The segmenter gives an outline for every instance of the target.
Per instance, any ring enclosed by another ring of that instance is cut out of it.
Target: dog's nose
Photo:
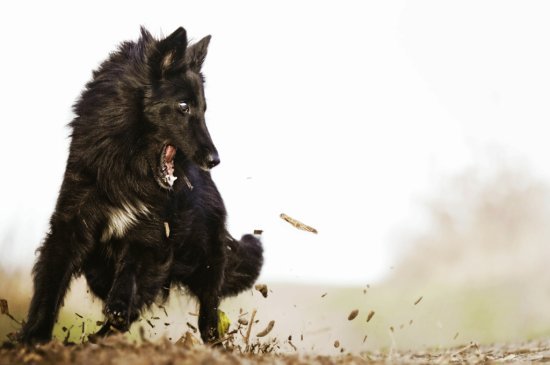
[[[215,151],[214,153],[210,153],[207,157],[207,165],[209,169],[210,169],[216,166],[220,163],[220,159],[218,154]]]

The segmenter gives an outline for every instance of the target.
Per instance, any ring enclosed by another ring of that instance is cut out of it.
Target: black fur
[[[159,298],[166,298],[171,286],[186,286],[200,302],[199,329],[204,342],[211,342],[217,339],[218,306],[221,298],[233,295],[251,287],[259,274],[263,262],[261,242],[252,235],[246,235],[239,241],[232,238],[226,230],[226,211],[221,197],[207,170],[219,163],[218,154],[206,127],[204,115],[206,106],[200,69],[205,58],[210,36],[188,46],[186,32],[182,27],[162,40],[155,40],[143,27],[138,42],[124,42],[94,73],[74,108],[76,116],[72,123],[72,140],[64,178],[48,233],[41,247],[33,270],[34,290],[27,321],[19,335],[24,343],[44,342],[50,340],[54,323],[71,278],[83,273],[92,292],[103,301],[107,325],[99,332],[108,333],[111,326],[125,332],[142,311]],[[163,178],[163,162],[168,160],[166,146],[178,148],[174,160],[174,174],[178,178],[171,187]]]

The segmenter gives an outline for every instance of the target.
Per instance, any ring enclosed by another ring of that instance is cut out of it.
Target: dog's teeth
[[[167,183],[171,186],[173,186],[173,184],[177,178],[177,177],[170,175],[166,175],[166,177],[165,178]]]

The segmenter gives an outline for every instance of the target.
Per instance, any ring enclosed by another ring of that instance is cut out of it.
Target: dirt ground
[[[0,365],[9,364],[115,364],[119,365],[174,364],[334,364],[373,364],[384,363],[407,364],[427,364],[456,363],[467,364],[490,363],[550,362],[550,341],[527,342],[518,344],[482,346],[472,343],[456,348],[403,352],[390,350],[386,352],[368,352],[357,354],[343,354],[335,356],[320,356],[309,354],[277,354],[276,347],[266,343],[250,347],[248,353],[236,347],[231,350],[216,350],[191,341],[179,341],[175,343],[163,340],[138,344],[130,342],[125,337],[112,337],[94,343],[88,342],[81,345],[65,345],[57,341],[32,348],[21,347],[5,343],[0,350]]]

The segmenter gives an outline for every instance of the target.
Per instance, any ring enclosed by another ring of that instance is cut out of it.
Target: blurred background
[[[69,143],[67,123],[74,117],[70,109],[93,71],[122,40],[136,40],[141,24],[160,37],[183,25],[192,41],[213,35],[203,72],[206,76],[207,122],[223,162],[212,172],[228,208],[230,230],[235,236],[262,228],[266,262],[259,282],[269,285],[267,299],[254,289],[222,304],[235,326],[238,315],[257,309],[258,331],[270,320],[277,322],[270,336],[279,338],[282,351],[293,351],[287,336],[300,351],[329,352],[458,345],[469,342],[517,341],[550,336],[550,271],[546,268],[550,253],[550,147],[547,124],[550,119],[550,4],[543,1],[409,1],[319,1],[221,2],[208,1],[108,2],[5,2],[0,5],[0,37],[3,48],[0,71],[2,110],[0,129],[0,161],[4,171],[0,187],[0,298],[8,300],[11,313],[18,319],[24,318],[32,290],[30,271],[60,188]],[[56,331],[58,338],[67,336],[62,327],[74,327],[72,335],[77,341],[81,322],[89,333],[102,318],[100,304],[88,294],[84,282],[76,280],[64,305]],[[175,340],[196,321],[194,301],[174,294],[165,314],[160,308],[144,315],[142,325],[152,337],[165,335]],[[318,229],[318,235],[298,230],[278,217],[282,212]],[[18,329],[16,322],[0,315],[0,338]],[[347,315],[356,308],[360,314],[350,322]]]

